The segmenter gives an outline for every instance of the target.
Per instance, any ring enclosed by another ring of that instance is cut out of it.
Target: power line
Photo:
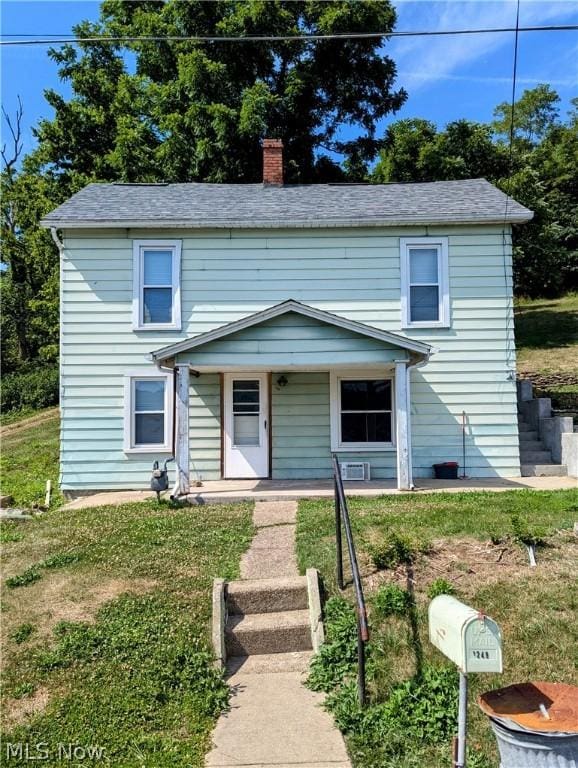
[[[197,36],[175,35],[78,37],[68,35],[54,36],[44,36],[36,38],[35,34],[25,35],[29,39],[0,40],[0,46],[35,45],[50,45],[58,43],[80,44],[89,43],[158,42],[209,42],[213,43],[264,42],[278,42],[357,39],[419,37],[434,37],[458,35],[491,34],[513,32],[517,34],[521,32],[578,31],[578,25],[545,25],[543,26],[486,28],[430,31],[401,31],[366,33],[355,33],[307,35],[263,36],[250,35],[241,37],[237,36]],[[2,34],[3,38],[25,37],[21,34]]]

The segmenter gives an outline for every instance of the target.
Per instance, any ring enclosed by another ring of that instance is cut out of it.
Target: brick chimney
[[[284,184],[283,167],[283,144],[281,140],[277,139],[263,139],[263,184],[280,186]]]

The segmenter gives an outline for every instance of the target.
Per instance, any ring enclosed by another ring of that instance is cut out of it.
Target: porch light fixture
[[[277,385],[280,387],[284,387],[288,384],[288,380],[286,376],[283,374],[277,380]]]

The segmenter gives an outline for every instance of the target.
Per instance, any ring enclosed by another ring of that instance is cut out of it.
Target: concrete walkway
[[[187,498],[191,504],[228,503],[243,501],[277,501],[332,497],[334,492],[332,480],[293,481],[265,480],[222,480],[218,481],[205,481],[202,486],[193,490]],[[562,476],[556,477],[481,478],[477,479],[453,480],[416,479],[416,491],[397,491],[395,480],[343,483],[348,496],[374,497],[393,494],[408,493],[483,491],[501,492],[511,490],[558,490],[578,488],[578,478]],[[155,494],[149,491],[109,491],[78,498],[65,504],[66,509],[79,509],[133,502],[153,498]]]
[[[342,736],[335,726],[332,717],[322,709],[323,696],[309,691],[303,684],[311,652],[249,656],[243,665],[229,668],[228,683],[231,689],[230,711],[220,717],[213,735],[213,748],[206,760],[207,767],[298,768],[351,768]],[[253,518],[257,533],[251,546],[241,561],[241,579],[274,579],[298,576],[294,547],[294,538],[297,501],[256,502]]]

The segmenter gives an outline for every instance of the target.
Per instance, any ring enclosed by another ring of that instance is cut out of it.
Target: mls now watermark
[[[85,745],[74,743],[59,743],[53,746],[47,742],[41,742],[34,744],[23,742],[6,742],[4,746],[4,755],[7,761],[12,759],[17,760],[32,761],[55,760],[64,761],[103,760],[105,756],[105,749],[97,745]]]

